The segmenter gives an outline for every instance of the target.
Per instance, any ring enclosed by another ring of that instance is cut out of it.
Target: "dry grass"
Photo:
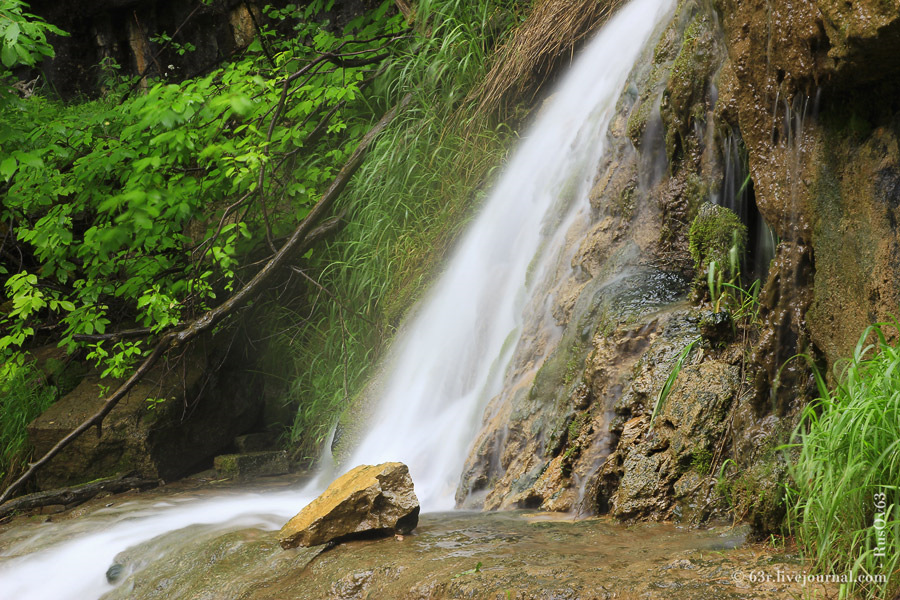
[[[518,102],[530,102],[545,81],[563,61],[569,62],[580,42],[605,22],[621,4],[623,0],[539,0],[530,15],[517,29],[510,40],[495,54],[494,63],[483,83],[474,90],[470,97],[477,105],[479,112],[503,112]]]

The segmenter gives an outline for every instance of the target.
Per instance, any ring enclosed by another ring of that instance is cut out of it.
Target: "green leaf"
[[[44,162],[37,156],[28,152],[16,151],[12,154],[19,162],[21,164],[40,169],[44,167]]]
[[[4,44],[0,53],[0,59],[5,67],[10,68],[17,64],[18,60],[18,56],[15,46]]]
[[[5,40],[7,44],[12,45],[16,44],[19,36],[20,30],[19,24],[13,21],[6,29],[4,36],[4,40]]]
[[[17,168],[17,161],[15,157],[10,156],[3,160],[0,164],[0,175],[7,181],[13,176]]]

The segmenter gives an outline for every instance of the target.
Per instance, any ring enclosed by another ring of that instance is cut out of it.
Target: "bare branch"
[[[126,339],[142,337],[147,337],[155,332],[150,328],[138,328],[103,334],[77,334],[73,336],[74,340],[80,342],[90,342],[117,341],[122,339]]]
[[[84,503],[101,493],[118,493],[137,488],[144,489],[157,486],[160,481],[153,479],[146,479],[131,474],[123,476],[108,478],[80,485],[30,494],[5,503],[0,508],[0,519],[3,519],[12,513],[57,504],[71,505]]]

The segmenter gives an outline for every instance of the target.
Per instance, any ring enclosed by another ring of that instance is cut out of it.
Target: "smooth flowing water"
[[[583,51],[555,94],[550,98],[509,163],[471,229],[464,235],[445,271],[401,333],[382,375],[381,399],[369,429],[346,467],[397,460],[408,464],[425,512],[452,508],[461,471],[487,401],[501,390],[506,367],[518,342],[525,308],[548,304],[532,300],[541,290],[542,274],[559,261],[566,232],[573,220],[587,209],[592,177],[604,151],[607,130],[628,73],[657,25],[673,6],[673,0],[634,0],[618,12]],[[56,600],[98,598],[111,589],[104,572],[121,551],[138,552],[142,544],[165,533],[204,524],[226,528],[244,527],[277,528],[322,490],[319,482],[302,490],[239,494],[213,498],[186,497],[153,505],[138,503],[96,512],[88,518],[38,526],[26,538],[0,539],[0,597]]]

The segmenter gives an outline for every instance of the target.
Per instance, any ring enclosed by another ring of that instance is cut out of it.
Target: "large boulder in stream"
[[[377,466],[361,465],[353,469],[336,480],[317,498],[303,509],[281,529],[279,536],[282,547],[286,549],[302,546],[306,547],[361,537],[409,533],[417,526],[420,507],[407,466],[398,462],[389,462]]]

